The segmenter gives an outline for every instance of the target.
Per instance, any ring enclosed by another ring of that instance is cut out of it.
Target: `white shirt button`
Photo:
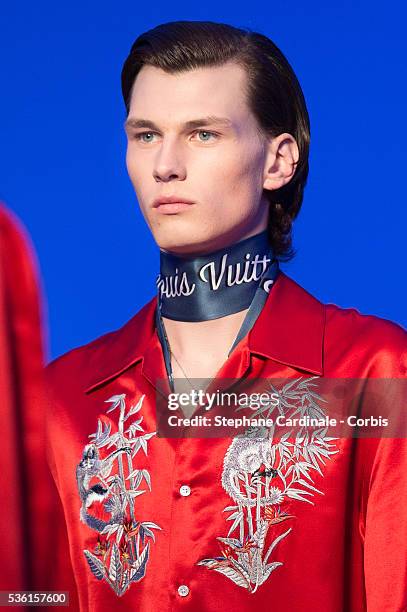
[[[182,485],[179,490],[181,496],[189,496],[191,492],[191,490],[189,486],[187,485]]]
[[[186,585],[180,585],[178,588],[178,594],[183,597],[187,596],[188,595],[190,590],[188,586]]]

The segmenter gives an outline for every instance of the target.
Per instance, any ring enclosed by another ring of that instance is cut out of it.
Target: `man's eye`
[[[194,132],[200,136],[199,139],[202,142],[209,142],[212,138],[216,139],[217,138],[217,134],[214,134],[216,133],[205,130],[199,130],[196,132]],[[202,135],[202,139],[201,137]]]
[[[152,142],[154,134],[153,132],[141,132],[143,133],[139,133],[135,134],[135,139],[144,143],[148,143]]]

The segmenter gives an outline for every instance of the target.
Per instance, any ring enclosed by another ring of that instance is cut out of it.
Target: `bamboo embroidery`
[[[154,522],[139,522],[136,518],[136,498],[147,491],[139,488],[143,480],[151,492],[151,480],[148,470],[135,468],[132,461],[141,448],[147,456],[148,441],[156,432],[144,433],[141,416],[124,430],[126,421],[141,410],[144,394],[135,406],[131,406],[126,414],[125,394],[112,396],[106,402],[112,404],[106,413],[119,409],[118,429],[116,433],[111,434],[111,424],[99,419],[96,433],[89,435],[94,440],[84,447],[82,457],[76,469],[77,486],[82,503],[79,519],[99,534],[93,552],[84,549],[85,557],[94,576],[99,580],[105,580],[118,596],[122,596],[132,584],[139,581],[145,576],[149,555],[150,545],[149,538],[155,541],[153,529],[162,529]],[[97,515],[97,509],[103,508],[102,514],[111,516],[102,518]],[[114,464],[118,466],[117,473],[111,474]],[[104,458],[99,450],[105,447]]]
[[[221,573],[238,585],[253,593],[268,579],[274,570],[283,565],[281,561],[272,560],[271,556],[278,544],[292,532],[292,526],[281,533],[278,524],[297,518],[291,512],[291,506],[295,500],[314,504],[307,496],[314,496],[314,492],[324,495],[315,485],[309,470],[315,470],[322,476],[321,464],[325,465],[324,458],[328,459],[340,450],[331,450],[335,445],[329,443],[337,438],[327,437],[327,427],[309,431],[309,426],[299,429],[293,442],[289,441],[292,431],[285,434],[279,439],[274,437],[275,428],[253,427],[246,430],[244,436],[235,436],[224,457],[221,485],[236,504],[226,507],[222,512],[233,512],[226,520],[233,522],[226,537],[216,537],[220,544],[221,556],[202,559],[196,564]],[[317,401],[326,401],[310,388],[317,386],[313,381],[316,377],[303,380],[299,378],[289,382],[279,391],[271,385],[272,390],[280,396],[278,404],[262,406],[253,416],[271,417],[275,409],[286,418],[307,417],[321,419],[327,415]],[[266,538],[270,529],[271,541],[266,552]],[[235,537],[229,537],[236,531]]]

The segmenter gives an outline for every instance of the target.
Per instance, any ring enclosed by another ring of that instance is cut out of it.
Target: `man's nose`
[[[167,182],[173,180],[184,180],[186,177],[186,169],[185,162],[178,145],[174,142],[167,141],[166,143],[163,143],[158,152],[155,161],[153,172],[154,179],[158,182]]]

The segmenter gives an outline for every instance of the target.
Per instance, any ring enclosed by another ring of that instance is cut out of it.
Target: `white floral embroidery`
[[[277,439],[274,426],[269,428],[261,427],[248,428],[243,436],[235,437],[225,454],[221,482],[224,489],[236,504],[225,508],[223,512],[232,512],[226,520],[233,522],[226,537],[218,537],[222,556],[203,559],[196,564],[221,573],[238,585],[253,593],[266,581],[274,570],[284,564],[280,561],[271,561],[270,557],[277,545],[291,532],[292,528],[279,533],[279,524],[297,518],[292,514],[291,505],[299,501],[314,504],[308,497],[324,493],[315,487],[310,471],[315,470],[322,476],[321,464],[325,465],[324,458],[328,459],[339,450],[331,450],[335,445],[329,443],[337,438],[327,437],[327,427],[319,428],[301,427],[297,432],[294,440],[290,441],[292,430]],[[272,418],[275,410],[287,419],[307,417],[311,419],[322,419],[327,416],[317,401],[326,401],[312,390],[317,384],[311,381],[318,377],[303,380],[299,378],[289,382],[280,391],[271,385],[272,392],[278,394],[279,404],[262,406],[253,416]],[[266,552],[266,539],[270,529],[271,541]],[[229,537],[236,529],[239,537]]]
[[[153,522],[140,522],[136,520],[135,506],[136,498],[147,491],[139,488],[143,480],[151,491],[151,479],[147,469],[134,469],[133,459],[141,448],[147,456],[147,442],[156,432],[145,433],[141,424],[143,416],[132,423],[124,430],[125,422],[140,411],[145,395],[142,396],[137,405],[130,407],[126,414],[125,394],[114,396],[105,401],[113,405],[105,412],[110,413],[119,407],[118,432],[111,434],[111,424],[99,418],[97,432],[88,436],[94,440],[84,447],[82,457],[76,469],[77,486],[82,503],[79,519],[99,534],[94,551],[84,550],[85,557],[94,576],[99,580],[104,579],[118,596],[122,596],[132,583],[140,581],[144,577],[149,556],[150,538],[154,541],[155,537],[152,529],[162,529]],[[94,506],[100,509],[101,504],[105,513],[109,514],[111,518],[103,519],[96,515]],[[100,451],[103,447],[115,449],[102,458]],[[118,467],[116,474],[111,474],[115,462]]]

